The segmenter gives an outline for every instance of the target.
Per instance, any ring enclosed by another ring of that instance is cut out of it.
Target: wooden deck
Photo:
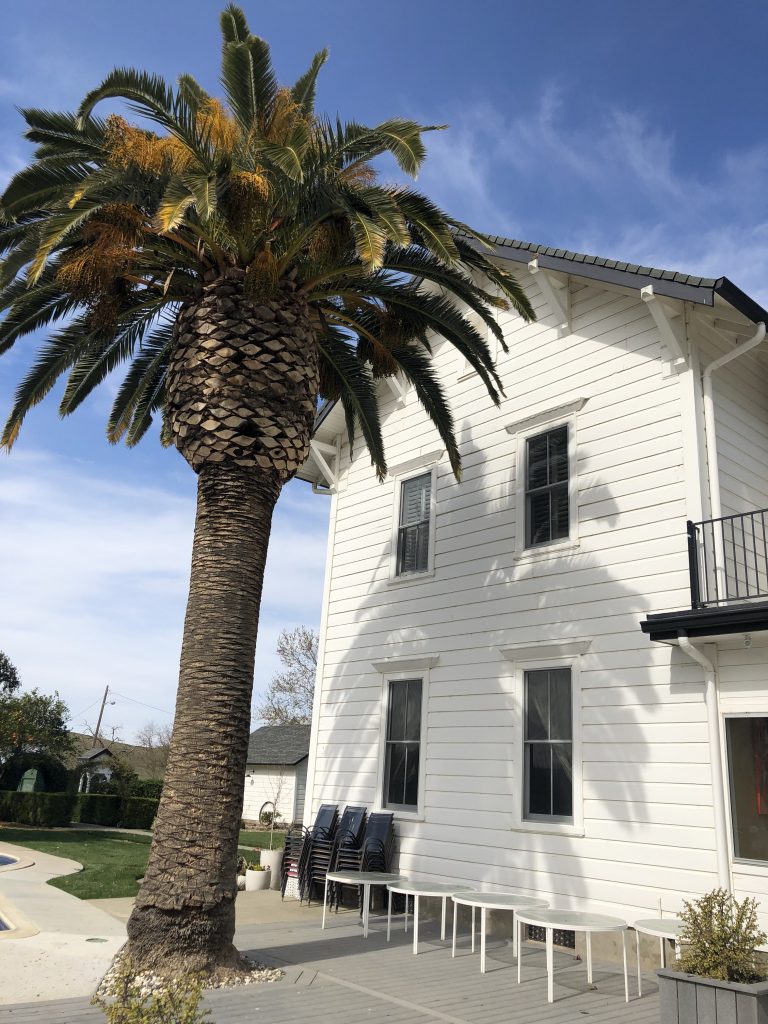
[[[524,948],[522,982],[518,987],[510,944],[489,939],[487,974],[479,974],[479,954],[471,955],[466,937],[452,960],[449,943],[440,943],[435,922],[423,926],[421,952],[416,957],[399,921],[388,945],[379,922],[372,919],[372,932],[364,942],[356,914],[331,915],[329,928],[322,932],[313,913],[304,922],[246,926],[238,931],[238,946],[262,961],[282,966],[287,974],[279,983],[212,992],[205,997],[212,1014],[209,1024],[318,1024],[360,1024],[364,1022],[399,1024],[567,1024],[582,1019],[597,1024],[658,1024],[657,986],[653,975],[644,976],[642,1000],[636,999],[636,978],[630,977],[630,1004],[624,1002],[623,977],[619,965],[596,963],[592,990],[587,983],[585,965],[570,955],[555,954],[555,1003],[547,1005],[544,949],[533,946]],[[105,1017],[84,999],[0,1007],[0,1024],[100,1024]]]

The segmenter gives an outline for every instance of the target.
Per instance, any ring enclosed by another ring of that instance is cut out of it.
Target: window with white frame
[[[390,679],[387,685],[387,722],[386,726],[382,805],[390,809],[416,811],[419,804],[420,767],[422,731],[422,704],[423,682],[421,678],[407,679]]]
[[[768,862],[768,717],[752,715],[745,717],[731,716],[725,717],[725,727],[728,763],[733,849],[734,857],[741,860]]]
[[[400,501],[397,538],[396,575],[401,576],[428,571],[430,558],[430,536],[432,513],[432,499],[433,473],[429,471],[405,480],[400,483]]]
[[[571,671],[568,666],[524,671],[523,676],[524,700],[523,747],[523,819],[529,821],[573,823],[574,819],[573,736],[573,701]]]
[[[561,425],[527,438],[525,442],[525,547],[530,548],[569,538],[570,532],[569,425]]]

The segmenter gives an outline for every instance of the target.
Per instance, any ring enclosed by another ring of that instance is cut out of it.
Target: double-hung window
[[[429,565],[433,475],[431,471],[402,481],[400,488],[400,503],[397,542],[396,575],[401,576],[428,571]]]
[[[569,489],[569,432],[566,424],[526,439],[525,447],[525,547],[533,547],[569,538],[570,522]]]
[[[523,818],[532,821],[572,823],[574,818],[573,769],[573,708],[571,670],[567,667],[524,671],[524,727]]]
[[[388,696],[385,758],[384,767],[383,805],[398,810],[414,811],[418,809],[421,748],[422,687],[423,679],[398,679],[388,681]]]

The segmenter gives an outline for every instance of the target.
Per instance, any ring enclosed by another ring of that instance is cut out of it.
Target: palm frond
[[[293,100],[297,103],[305,115],[311,114],[314,109],[317,77],[322,67],[327,61],[329,54],[329,50],[325,48],[314,55],[308,70],[299,78],[291,91]]]

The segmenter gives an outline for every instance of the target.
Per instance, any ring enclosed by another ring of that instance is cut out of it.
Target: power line
[[[110,690],[111,695],[116,696],[134,703],[140,705],[167,715],[173,716],[173,712],[146,703],[136,699],[122,694],[116,691]]]
[[[96,700],[85,709],[76,716],[69,715],[69,721],[75,723],[83,718],[84,714],[86,713],[99,702],[101,698],[97,698]]]

